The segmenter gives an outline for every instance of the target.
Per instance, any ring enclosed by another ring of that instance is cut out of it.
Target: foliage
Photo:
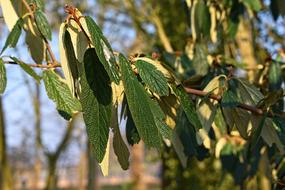
[[[52,38],[52,34],[47,17],[45,16],[43,2],[39,0],[32,2],[32,8],[23,6],[25,11],[19,11],[12,1],[1,0],[3,15],[10,31],[2,52],[9,47],[16,47],[23,28],[29,38],[26,42],[30,49],[31,55],[36,64],[26,64],[17,58],[4,56],[0,60],[0,92],[3,93],[6,85],[6,75],[4,63],[17,64],[38,82],[44,81],[48,97],[54,101],[61,116],[68,120],[77,112],[82,112],[89,140],[92,145],[96,159],[100,163],[108,163],[110,137],[113,137],[114,151],[123,169],[128,169],[129,152],[119,128],[118,120],[126,117],[126,134],[129,145],[143,141],[147,147],[163,151],[164,144],[172,145],[184,168],[193,164],[193,157],[202,160],[212,155],[221,161],[223,170],[231,173],[236,183],[241,185],[257,173],[261,157],[266,157],[277,169],[271,169],[270,177],[274,186],[279,187],[277,182],[284,177],[284,137],[285,133],[284,124],[285,120],[282,84],[284,84],[284,53],[279,52],[278,59],[258,57],[261,61],[254,69],[263,68],[254,74],[251,68],[247,68],[247,63],[240,63],[239,57],[244,54],[233,53],[233,47],[238,38],[240,28],[244,23],[243,16],[248,14],[255,23],[258,12],[270,10],[258,0],[235,0],[215,1],[203,0],[185,1],[185,5],[187,18],[182,28],[189,24],[189,33],[175,36],[170,43],[179,41],[177,36],[187,36],[192,40],[181,39],[175,48],[187,44],[184,51],[170,52],[160,52],[159,56],[141,55],[132,55],[127,58],[122,54],[114,51],[98,25],[91,17],[82,15],[79,10],[71,6],[66,6],[67,19],[61,24],[59,34],[60,64],[56,61],[49,43]],[[270,6],[274,19],[284,14],[284,10],[277,6],[282,1],[272,0]],[[244,79],[237,73],[242,70],[248,74]],[[31,67],[43,68],[42,72],[36,73]],[[161,24],[170,24],[174,21],[165,19]],[[175,26],[169,26],[167,32],[176,30]],[[121,117],[117,118],[120,105],[122,106]],[[36,42],[45,50],[33,47]],[[165,14],[158,10],[158,15],[154,14],[153,18]],[[161,43],[167,41],[162,32]],[[7,12],[14,13],[11,17],[7,16]],[[111,129],[115,136],[108,135]],[[62,67],[62,72],[55,68]],[[162,30],[160,22],[158,30]],[[237,48],[236,52],[244,50]],[[107,165],[102,164],[102,169]],[[245,62],[249,60],[244,57]]]

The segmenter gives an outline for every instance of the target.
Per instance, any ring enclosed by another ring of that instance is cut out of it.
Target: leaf
[[[160,96],[168,96],[169,92],[168,84],[166,79],[163,74],[163,73],[156,69],[156,67],[146,61],[138,60],[135,64],[139,74],[142,79],[151,90],[156,93]]]
[[[35,2],[36,8],[38,8],[42,10],[44,9],[44,4],[43,0],[32,0],[33,2],[34,4]]]
[[[112,103],[112,91],[110,79],[107,73],[96,54],[95,50],[92,47],[85,52],[84,59],[84,65],[82,69],[81,78],[80,82],[81,86],[80,101],[82,106],[83,114],[83,118],[86,125],[87,133],[90,142],[93,146],[95,153],[96,160],[101,163],[104,157],[106,150],[108,140],[109,132],[109,128],[111,123]]]
[[[197,131],[202,128],[202,126],[195,108],[195,106],[194,104],[187,93],[185,91],[181,85],[174,90],[180,101],[182,107],[190,123],[194,126]]]
[[[263,96],[256,87],[246,81],[242,79],[232,78],[232,79],[228,81],[228,89],[224,94],[224,96],[222,100],[222,106],[226,105],[227,106],[223,108],[224,117],[225,115],[225,120],[230,128],[231,129],[235,127],[236,127],[240,134],[243,138],[248,139],[249,135],[248,133],[250,127],[254,127],[253,130],[257,125],[253,124],[255,119],[256,118],[252,117],[251,113],[245,110],[238,108],[234,106],[240,104],[240,103],[249,105],[254,106],[261,100]]]
[[[195,5],[192,11],[193,11],[192,15],[194,16],[194,23],[195,28],[192,28],[192,31],[195,30],[195,35],[196,33],[197,37],[198,40],[206,38],[206,39],[208,38],[210,34],[211,20],[209,9],[204,0],[198,0],[200,1],[196,1]]]
[[[243,0],[244,3],[248,6],[249,6],[249,8],[256,12],[260,11],[262,7],[260,0]]]
[[[127,140],[130,145],[138,144],[139,143],[141,139],[137,129],[135,125],[131,114],[129,108],[126,97],[124,94],[122,105],[121,117],[120,118],[125,120],[126,136]]]
[[[160,97],[159,104],[161,108],[165,115],[165,122],[170,128],[174,129],[176,125],[176,122],[177,110],[180,105],[179,104],[178,98],[173,94],[169,94],[171,95],[164,97]]]
[[[130,64],[123,55],[119,54],[119,60],[120,64],[122,73],[122,79],[125,90],[126,97],[128,102],[129,108],[133,119],[140,136],[145,143],[147,147],[154,147],[159,148],[161,144],[161,141],[156,121],[157,119],[157,115],[154,115],[153,109],[157,109],[156,106],[159,106],[150,102],[153,100],[151,100],[141,84],[137,80],[131,68]]]
[[[68,24],[67,27],[67,29],[70,34],[72,43],[76,58],[80,63],[83,62],[84,54],[87,49],[88,49],[90,41],[89,43],[88,39],[90,36],[88,35],[90,35],[88,31],[86,21],[80,11],[76,10],[76,12],[75,13],[78,18],[82,18],[80,20],[80,25],[81,23],[82,27],[86,29],[85,34],[82,30],[76,21],[75,21],[71,19]]]
[[[99,163],[99,164],[101,168],[102,173],[104,177],[109,175],[109,170],[110,154],[110,136],[108,139],[107,145],[106,152],[103,159],[101,163]]]
[[[168,68],[166,64],[165,66],[163,63],[156,60],[153,60],[147,57],[138,57],[133,59],[135,60],[133,61],[143,61],[148,63],[154,66],[155,66],[155,68],[163,74],[166,79],[168,83],[170,83],[178,85],[180,84],[180,82],[175,76],[169,67]]]
[[[95,49],[101,63],[102,63],[110,78],[117,84],[119,83],[119,76],[118,71],[116,67],[116,60],[112,49],[106,38],[104,37],[102,32],[98,26],[91,17],[87,16],[85,19],[91,38],[92,43],[95,47]]]
[[[41,35],[34,22],[29,18],[27,18],[25,32],[26,30],[26,34],[25,41],[28,47],[28,48],[33,60],[37,63],[42,63],[46,55],[45,49],[46,51],[46,46],[42,38],[41,39]]]
[[[207,50],[205,46],[206,45],[200,44],[196,44],[195,47],[194,51],[193,66],[197,75],[201,75],[203,76],[207,74],[209,66],[207,58]]]
[[[66,39],[66,31],[67,27],[66,23],[62,23],[60,26],[59,35],[59,45],[60,59],[63,73],[66,80],[68,86],[72,94],[75,95],[75,90],[74,79],[72,75],[71,70],[69,65],[77,61],[71,59],[72,63],[69,63],[68,56],[65,43]],[[71,54],[70,53],[69,57],[74,56],[74,51],[70,50],[69,50]],[[73,46],[68,48],[72,48],[73,50]],[[77,63],[76,64],[77,66]]]
[[[227,91],[223,93],[222,101],[221,102],[221,106],[227,108],[231,108],[235,107],[239,104],[238,99],[236,95],[233,91],[229,90],[227,90]]]
[[[35,21],[38,28],[41,34],[47,39],[51,40],[52,38],[52,34],[50,26],[46,17],[43,12],[39,9],[37,9],[34,14],[35,16]]]
[[[280,63],[274,62],[272,62],[269,69],[269,77],[268,75],[269,83],[269,87],[270,91],[276,90],[280,89],[283,81],[282,70]]]
[[[41,77],[28,65],[14,57],[11,57],[11,59],[19,65],[23,70],[37,81],[37,83],[40,83]]]
[[[261,132],[262,132],[264,125],[265,127],[266,117],[268,116],[264,115],[261,120],[258,126],[257,127],[257,128],[253,133],[251,141],[251,150],[253,150],[257,144],[261,136]]]
[[[200,99],[197,103],[196,105],[197,109],[198,112],[197,112],[201,123],[203,127],[208,132],[215,118],[216,113],[217,109],[218,103],[217,101],[212,99],[207,98],[205,99]],[[225,75],[221,75],[212,79],[204,89],[203,91],[208,93],[211,94],[215,94],[217,95],[222,92],[225,87],[226,76]]]
[[[203,147],[204,146],[199,146],[196,139],[196,133],[194,128],[191,123],[190,124],[183,110],[179,108],[177,115],[177,121],[176,119],[177,124],[176,128],[174,130],[174,139],[176,135],[177,135],[182,145],[183,153],[189,158],[193,156],[196,156],[198,160],[205,158],[208,154],[208,150]],[[178,152],[179,153],[181,158],[179,159],[183,160],[183,154]],[[173,145],[176,146],[176,151],[180,151],[177,148],[178,145]],[[175,141],[172,143],[176,143]]]
[[[8,27],[9,31],[12,31],[13,28],[19,19],[19,18],[11,0],[0,0],[0,2],[2,10],[2,14],[4,18],[5,22]]]
[[[117,109],[113,109],[115,110],[113,114],[113,124],[112,126],[114,135],[113,138],[113,146],[115,154],[116,155],[121,167],[123,170],[127,170],[129,167],[129,161],[130,153],[127,146],[124,141],[121,135],[120,129],[118,124]]]
[[[277,20],[280,15],[284,16],[285,14],[285,4],[284,0],[271,0],[270,6],[271,12],[275,21]]]
[[[6,69],[4,63],[2,59],[0,59],[0,94],[3,94],[6,88],[7,82]]]
[[[267,118],[265,122],[265,124],[262,130],[261,135],[264,141],[270,146],[273,146],[271,145],[275,144],[277,148],[278,148],[281,154],[284,154],[284,146],[280,140],[276,130],[276,126],[275,125],[271,119]]]
[[[23,25],[23,20],[21,17],[16,23],[12,29],[6,40],[5,44],[0,54],[2,54],[8,46],[13,47],[13,48],[16,47],[18,41],[21,34],[22,29]]]
[[[81,107],[79,102],[77,99],[73,98],[71,93],[68,87],[54,71],[50,70],[45,70],[43,73],[43,78],[48,97],[56,103],[57,110],[64,119],[69,120],[72,118],[72,114],[77,112],[81,110]]]

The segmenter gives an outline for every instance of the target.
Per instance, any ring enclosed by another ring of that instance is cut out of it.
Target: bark
[[[3,190],[12,190],[13,188],[13,179],[12,177],[8,159],[7,150],[6,137],[5,124],[5,120],[4,111],[2,103],[2,97],[0,97],[0,170],[0,189]]]
[[[252,27],[250,21],[246,21],[245,19],[241,19],[241,21],[239,25],[236,37],[236,42],[237,42],[241,57],[243,62],[246,63],[248,68],[256,68],[257,64],[254,48],[254,40],[252,32]],[[253,82],[255,78],[255,74],[256,70],[252,69],[249,71],[248,72],[248,77],[249,81]]]
[[[56,168],[58,160],[63,151],[65,150],[70,140],[74,126],[74,118],[69,122],[64,136],[58,147],[54,153],[47,153],[48,163],[48,173],[46,177],[46,185],[44,189],[47,190],[52,190],[56,189],[57,181]]]
[[[37,188],[38,190],[38,183],[40,179],[41,169],[42,167],[40,157],[40,149],[42,148],[41,133],[41,120],[40,93],[40,86],[36,84],[36,93],[33,99],[34,108],[35,118],[35,129],[36,133],[35,146],[35,159],[34,172],[34,176],[32,184],[32,189],[36,190]]]
[[[131,175],[133,182],[133,189],[136,190],[145,190],[147,189],[146,184],[145,184],[143,179],[144,173],[144,164],[143,166],[144,160],[144,145],[141,141],[139,144],[136,144],[133,146],[131,154],[132,154],[132,158],[130,164],[131,171]]]
[[[88,183],[86,189],[87,190],[95,190],[99,189],[97,174],[97,170],[98,166],[92,151],[92,148],[89,142],[87,142],[87,149],[88,167],[88,177],[87,175]]]

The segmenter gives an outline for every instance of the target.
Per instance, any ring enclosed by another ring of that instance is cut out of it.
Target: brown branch
[[[29,66],[35,68],[45,68],[47,69],[60,67],[62,66],[58,63],[56,63],[54,64],[45,65],[39,64],[26,64]],[[7,64],[18,65],[18,63],[13,61],[4,61],[4,64]]]
[[[44,41],[48,52],[53,63],[53,64],[57,64],[58,63],[55,57],[54,53],[53,53],[49,43],[47,39],[41,34],[41,36]],[[22,2],[30,14],[30,16],[33,21],[34,23],[35,21],[34,11],[30,8],[30,6],[27,2],[26,0],[22,0]]]
[[[212,99],[219,101],[221,101],[222,97],[223,96],[212,94],[207,93],[209,92],[200,91],[202,90],[193,89],[188,87],[184,87],[185,91],[189,94],[193,94],[199,96],[207,96]],[[265,111],[259,108],[257,108],[253,106],[245,104],[239,103],[237,106],[237,107],[251,112],[257,115],[262,115],[266,113]],[[273,117],[278,115],[279,114],[274,114],[270,112],[268,114],[269,117]]]

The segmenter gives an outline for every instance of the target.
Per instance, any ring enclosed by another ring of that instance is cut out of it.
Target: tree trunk
[[[42,165],[41,167],[40,152],[41,147],[42,149],[41,134],[41,115],[40,92],[40,87],[37,83],[36,85],[36,93],[34,97],[33,98],[34,109],[35,115],[35,129],[36,133],[35,146],[35,157],[34,172],[34,176],[32,184],[32,188],[33,190],[37,190],[38,189],[38,185],[40,178],[41,171]]]
[[[4,112],[2,102],[2,97],[0,97],[0,170],[0,189],[3,190],[12,190],[13,188],[13,181],[12,177],[8,160],[7,155],[6,135],[5,128],[5,123]]]
[[[254,40],[252,32],[252,27],[250,21],[246,21],[245,19],[241,19],[238,29],[236,37],[236,39],[240,52],[241,57],[243,62],[246,63],[247,67],[250,68],[250,71],[248,71],[248,78],[250,82],[254,81],[255,77],[255,72],[257,71],[253,68],[256,68],[257,64],[254,48]]]
[[[87,179],[88,177],[88,182],[86,190],[98,190],[99,188],[97,174],[97,163],[94,156],[92,152],[92,148],[89,142],[87,142],[87,149],[88,167],[88,174]]]
[[[67,128],[64,136],[62,140],[54,153],[46,153],[48,160],[48,174],[46,177],[46,183],[45,190],[55,190],[57,186],[57,181],[56,168],[57,162],[60,157],[60,156],[67,146],[71,137],[73,129],[74,129],[74,118],[72,118],[70,122],[68,122]]]
[[[46,185],[45,190],[55,190],[56,188],[57,181],[56,178],[57,178],[56,175],[56,168],[57,158],[56,158],[52,156],[50,158],[49,156],[48,163],[48,173],[46,179]]]
[[[143,178],[144,172],[144,168],[143,164],[144,160],[144,145],[141,141],[139,144],[135,144],[132,149],[132,158],[130,164],[131,171],[131,175],[133,182],[133,189],[136,190],[146,190],[146,185],[144,182]]]

